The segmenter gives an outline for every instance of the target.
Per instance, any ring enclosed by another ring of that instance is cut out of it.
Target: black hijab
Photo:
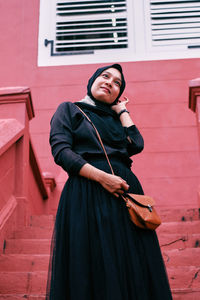
[[[83,109],[90,118],[97,128],[103,141],[106,141],[107,145],[110,145],[111,148],[115,146],[119,148],[119,144],[123,147],[127,140],[124,128],[122,126],[118,116],[115,111],[111,109],[111,106],[116,103],[119,98],[123,92],[126,84],[122,70],[122,67],[118,64],[111,65],[105,66],[96,70],[96,71],[88,81],[87,90],[87,95],[94,101],[95,105],[90,104],[84,99],[76,103],[79,107]],[[111,105],[97,100],[92,96],[91,89],[92,85],[96,78],[105,70],[110,68],[115,68],[120,72],[121,76],[122,83],[121,83],[119,95]],[[106,122],[102,122],[102,116],[107,116]],[[111,116],[111,118],[108,117]]]
[[[91,88],[96,78],[104,71],[110,68],[114,68],[118,70],[120,72],[121,76],[121,80],[122,80],[120,88],[120,91],[118,96],[112,104],[112,105],[115,104],[120,97],[124,90],[126,85],[122,69],[121,65],[117,64],[112,64],[114,65],[103,66],[105,67],[98,68],[89,80],[88,82],[87,89],[87,95],[92,99],[95,101],[97,101],[93,96],[91,92]]]

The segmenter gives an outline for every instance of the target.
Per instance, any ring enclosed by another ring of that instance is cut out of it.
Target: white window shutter
[[[40,18],[38,44],[38,66],[82,64],[127,61],[190,58],[199,57],[200,49],[200,0],[130,0],[40,0]]]
[[[119,49],[128,47],[127,5],[126,0],[109,0],[105,1],[97,0],[93,1],[93,0],[82,1],[72,0],[68,1],[64,0],[56,0],[56,15],[55,34],[53,55],[69,55],[94,54],[96,50]]]
[[[165,1],[157,0],[150,0],[150,12],[151,34],[151,38],[152,48],[158,48],[162,47],[163,49],[167,48],[172,49],[177,47],[188,48],[196,48],[200,47],[200,1],[196,1],[192,0],[188,1],[184,0],[169,0]]]

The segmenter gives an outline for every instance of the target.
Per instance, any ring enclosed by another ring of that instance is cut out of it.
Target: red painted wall
[[[188,81],[200,76],[200,59],[185,59],[185,60],[151,61],[122,63],[127,82],[126,95],[130,100],[129,108],[136,124],[144,135],[145,143],[145,151],[134,158],[133,170],[142,182],[145,192],[157,197],[159,206],[182,207],[198,207],[197,194],[200,173],[199,164],[198,145],[195,115],[188,108]],[[0,26],[1,30],[0,41],[1,48],[0,63],[1,68],[0,77],[0,86],[27,86],[31,88],[34,108],[36,116],[30,123],[32,139],[42,170],[51,172],[55,175],[58,189],[56,193],[54,209],[56,208],[60,191],[68,175],[53,163],[48,142],[49,122],[51,117],[59,103],[63,101],[73,101],[83,98],[86,92],[87,80],[99,65],[62,66],[54,67],[37,67],[38,39],[39,11],[39,0],[30,1],[24,0],[16,0],[8,1],[0,0]]]

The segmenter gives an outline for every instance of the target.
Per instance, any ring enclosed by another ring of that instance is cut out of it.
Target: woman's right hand
[[[126,182],[126,181],[121,178],[121,177],[104,172],[103,173],[100,177],[99,182],[106,190],[112,194],[117,197],[119,197],[119,195],[124,193],[124,191],[127,191],[129,187],[129,186]]]
[[[119,197],[119,195],[124,193],[124,191],[127,191],[129,187],[125,180],[118,176],[107,173],[87,163],[80,169],[79,174],[82,176],[95,181],[101,184],[106,190],[112,194],[117,197]]]

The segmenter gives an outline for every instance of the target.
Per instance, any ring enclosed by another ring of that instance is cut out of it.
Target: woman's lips
[[[110,94],[110,90],[109,89],[105,87],[101,87],[101,90],[102,88],[105,92]]]

